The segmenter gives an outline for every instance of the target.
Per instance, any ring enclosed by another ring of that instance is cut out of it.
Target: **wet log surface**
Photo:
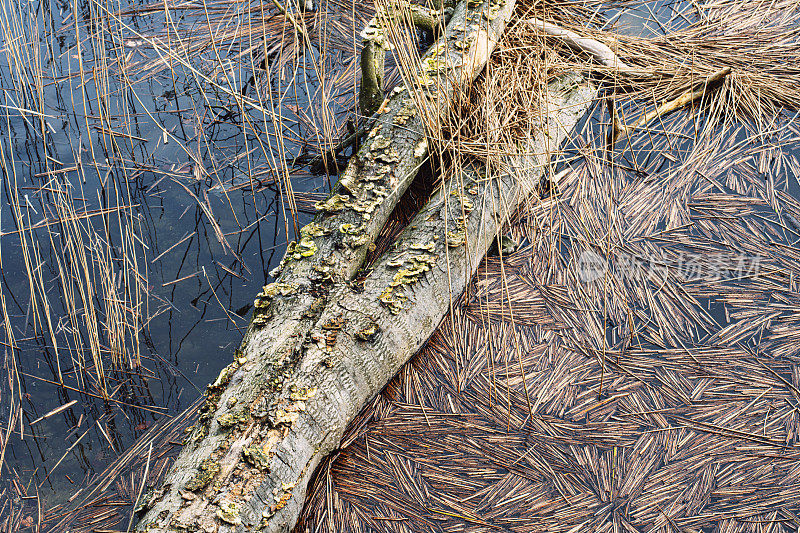
[[[393,93],[360,152],[353,158],[333,195],[319,206],[321,215],[304,229],[301,240],[290,245],[277,278],[258,295],[253,320],[233,361],[209,387],[202,415],[160,488],[145,499],[137,531],[290,531],[303,506],[307,483],[320,460],[337,447],[348,423],[426,341],[449,309],[451,299],[461,293],[504,221],[533,188],[548,165],[550,151],[555,150],[578,119],[585,113],[595,93],[577,76],[563,75],[553,81],[541,115],[545,118],[526,156],[517,158],[507,173],[487,178],[479,168],[466,169],[443,185],[361,283],[351,282],[371,245],[428,151],[421,117],[406,89]],[[483,3],[473,10],[462,5],[456,9],[444,35],[428,54],[431,97],[426,112],[443,113],[452,92],[462,81],[473,79],[481,70],[513,10],[512,0],[501,4]]]

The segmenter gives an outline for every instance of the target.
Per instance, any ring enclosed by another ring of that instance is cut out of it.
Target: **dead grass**
[[[524,2],[482,79],[461,94],[451,115],[427,120],[436,163],[446,178],[467,161],[482,160],[490,173],[502,169],[539,122],[542,86],[558,72],[579,69],[594,78],[626,124],[725,65],[734,73],[688,109],[665,116],[612,147],[606,142],[612,121],[604,104],[580,127],[536,195],[513,218],[507,230],[522,246],[509,256],[486,258],[467,292],[425,348],[354,421],[339,451],[318,470],[298,531],[704,531],[789,532],[800,526],[800,418],[797,407],[800,396],[797,248],[800,237],[799,128],[792,119],[800,101],[797,2],[717,1],[685,3],[660,22],[662,36],[643,39],[602,28],[601,2]],[[154,76],[163,69],[184,70],[189,57],[205,54],[249,65],[268,86],[299,67],[291,25],[247,4],[167,4],[163,29],[151,36],[123,32],[123,10],[104,16],[119,27],[121,48],[128,38],[140,39],[158,55],[125,64],[138,76]],[[199,70],[188,74],[208,84],[245,116],[259,111],[274,127],[256,149],[267,156],[255,174],[280,183],[289,209],[304,210],[314,195],[293,195],[281,150],[313,131],[317,151],[341,136],[343,121],[317,110],[296,119],[305,129],[286,129],[267,92],[236,97],[238,76]],[[129,519],[118,511],[92,521],[85,517],[109,501],[134,501],[145,469],[154,477],[150,448],[140,446],[125,459],[132,480],[119,487],[105,481],[71,518],[88,527],[116,527]],[[522,21],[535,15],[601,41],[641,72],[631,76],[598,66]],[[337,93],[354,105],[352,38],[345,24],[329,46],[342,51],[340,76],[320,92],[319,103]],[[397,35],[397,55],[404,81],[417,58],[413,42]],[[208,20],[195,32],[171,27],[181,9]],[[313,39],[323,39],[336,20],[305,16]],[[275,42],[280,50],[266,69],[254,69],[262,52],[268,56]],[[50,513],[47,523],[65,527],[58,513]],[[315,61],[317,76],[331,67]],[[401,225],[397,221],[387,225],[387,236]],[[289,35],[278,42],[276,28]],[[203,124],[202,105],[195,114]]]

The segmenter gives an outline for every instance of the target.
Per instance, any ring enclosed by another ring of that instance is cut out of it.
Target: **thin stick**
[[[49,478],[56,469],[63,461],[67,456],[82,440],[85,435],[91,430],[91,425],[67,450],[61,457],[55,465],[51,468],[49,472],[45,478],[39,486],[43,485]],[[99,427],[99,422],[97,422],[97,423]]]
[[[134,503],[130,519],[125,533],[130,533],[136,514],[136,510],[140,503],[143,491],[148,478],[153,445],[152,440],[149,445],[146,464],[143,476],[138,493],[137,497]]]
[[[60,406],[50,411],[44,415],[36,419],[29,424],[31,426],[45,419],[71,407],[77,403],[77,400],[73,400],[68,403]]]
[[[732,72],[731,67],[725,67],[711,75],[706,79],[702,86],[694,90],[687,91],[675,99],[665,103],[654,110],[644,115],[634,125],[625,125],[619,118],[615,111],[612,116],[614,134],[613,139],[613,143],[623,139],[636,129],[644,126],[653,120],[685,106],[702,97],[705,93],[708,86],[722,79]]]
[[[310,46],[311,41],[305,30],[296,20],[292,14],[288,12],[284,6],[280,4],[279,0],[272,0],[273,4],[281,11],[284,16],[295,28],[302,37],[305,43]]]

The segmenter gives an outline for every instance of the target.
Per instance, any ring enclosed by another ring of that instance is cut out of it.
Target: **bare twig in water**
[[[294,27],[302,38],[305,45],[310,45],[311,41],[305,29],[295,18],[292,14],[288,12],[284,6],[277,0],[272,0],[273,4],[279,9],[284,16]]]
[[[646,125],[657,118],[662,117],[691,103],[701,98],[705,93],[709,86],[721,80],[731,73],[731,67],[725,67],[709,76],[699,88],[686,92],[677,98],[663,104],[655,109],[644,115],[633,125],[625,125],[621,120],[616,112],[612,112],[613,130],[612,144],[627,137],[633,131]]]

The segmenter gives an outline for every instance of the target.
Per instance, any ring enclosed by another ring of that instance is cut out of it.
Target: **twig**
[[[61,457],[58,461],[49,471],[45,478],[39,486],[41,487],[49,478],[56,469],[63,461],[72,450],[81,442],[83,438],[92,428],[90,425],[89,427],[67,450]],[[97,423],[99,428],[99,420]]]
[[[33,421],[29,425],[31,426],[41,421],[42,420],[54,415],[75,405],[79,401],[73,400],[66,404],[60,406],[54,409],[42,416]]]
[[[708,86],[721,80],[732,72],[730,67],[725,67],[710,75],[699,88],[685,92],[680,96],[670,101],[663,104],[654,110],[644,115],[634,125],[625,125],[620,119],[616,112],[612,110],[613,133],[612,144],[623,139],[636,129],[644,126],[653,120],[685,106],[703,96]]]
[[[311,42],[309,37],[304,27],[299,24],[292,14],[288,12],[284,6],[277,0],[272,0],[273,4],[279,9],[284,16],[295,28],[302,37],[305,43],[310,46]]]
[[[574,32],[564,29],[557,25],[535,18],[524,21],[549,35],[561,39],[570,47],[581,50],[588,53],[605,66],[616,69],[622,72],[632,73],[640,71],[627,65],[606,45],[594,39],[583,37]]]
[[[140,504],[142,498],[142,494],[148,478],[153,445],[152,440],[149,444],[146,464],[139,490],[135,501],[134,502],[132,513],[125,533],[130,533],[131,529],[133,526],[137,508]]]

